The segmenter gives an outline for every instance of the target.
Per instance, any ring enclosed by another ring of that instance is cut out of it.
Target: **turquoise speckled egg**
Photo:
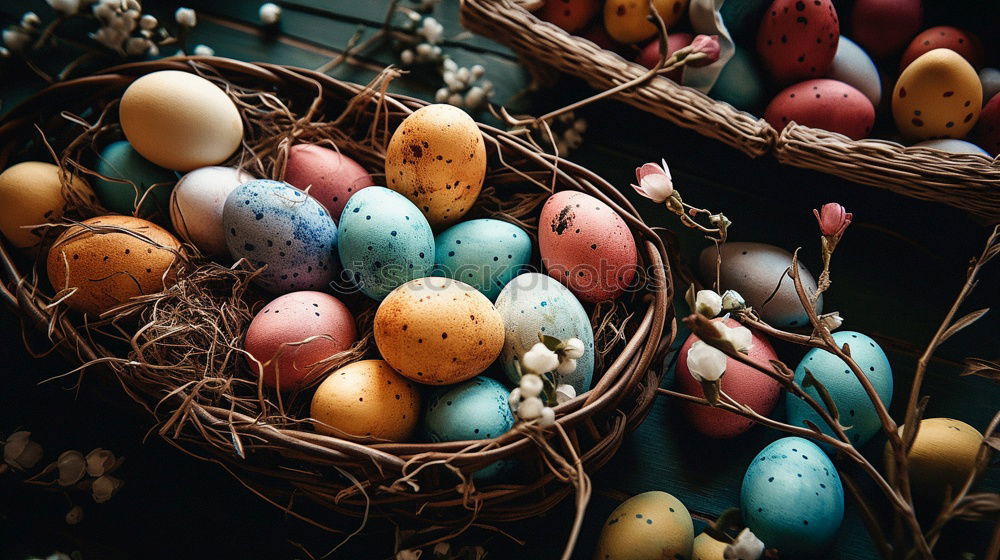
[[[841,424],[848,428],[846,433],[854,445],[863,445],[881,429],[881,423],[872,404],[861,383],[843,360],[824,350],[814,348],[805,355],[795,370],[795,381],[801,384],[807,368],[826,388],[837,405]],[[832,334],[838,346],[849,345],[852,357],[868,377],[883,403],[888,407],[892,399],[893,383],[891,367],[884,352],[870,337],[857,332],[843,331]],[[789,422],[796,425],[805,425],[806,420],[813,422],[825,432],[832,435],[833,431],[819,416],[816,412],[803,401],[791,395],[786,395],[786,406]],[[822,401],[814,387],[805,389],[822,405]]]
[[[172,189],[177,180],[177,174],[148,161],[136,152],[129,142],[123,140],[111,143],[102,150],[95,166],[95,172],[116,181],[111,181],[98,178],[94,181],[94,189],[101,204],[110,211],[126,215],[135,215],[145,218],[155,215],[168,216],[169,201]],[[136,205],[143,198],[140,210],[136,213]],[[155,185],[152,193],[144,194]]]
[[[294,291],[327,289],[337,269],[336,249],[337,239],[336,225],[324,207],[315,199],[283,182],[268,180],[253,180],[239,186],[228,195],[224,204],[222,221],[226,234],[226,244],[233,259],[244,258],[256,267],[268,266],[255,280],[262,287],[274,293],[285,293]]]
[[[783,557],[814,557],[828,545],[840,527],[844,512],[844,493],[839,474],[825,453],[810,441],[797,437],[786,437],[769,444],[753,459],[744,476],[741,491],[741,508],[744,522],[768,548],[777,548]]]
[[[562,378],[558,382],[572,385],[578,394],[590,389],[594,366],[594,343],[593,332],[588,315],[576,297],[562,284],[546,275],[538,273],[526,273],[516,277],[504,287],[495,302],[495,307],[504,319],[505,339],[501,357],[505,369],[512,380],[517,381],[517,375],[514,365],[515,358],[520,359],[539,339],[539,333],[563,340],[573,337],[579,338],[584,344],[585,354],[579,359],[576,371]]]
[[[493,219],[477,219],[459,223],[442,232],[436,237],[435,276],[442,276],[462,281],[474,287],[491,300],[495,300],[502,288],[530,262],[532,245],[530,238],[521,228],[509,223]]]
[[[380,301],[395,288],[411,280],[430,276],[434,268],[435,248],[433,233],[425,217],[409,199],[385,187],[369,187],[356,192],[349,200],[342,213],[338,231],[340,238],[338,249],[345,272],[362,292],[371,298]]]
[[[709,95],[718,100],[726,102],[741,110],[753,112],[763,106],[766,100],[764,86],[752,55],[740,47],[736,47],[733,56],[722,69]]]

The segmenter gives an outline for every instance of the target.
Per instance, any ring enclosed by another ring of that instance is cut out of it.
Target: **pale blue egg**
[[[536,273],[525,273],[516,277],[505,286],[497,298],[495,305],[504,320],[505,339],[501,357],[505,370],[513,381],[517,382],[517,372],[514,365],[515,359],[520,359],[539,339],[539,333],[563,340],[574,337],[578,338],[583,342],[585,350],[583,356],[578,360],[576,371],[561,378],[558,382],[572,385],[579,394],[589,389],[591,385],[595,361],[593,332],[588,315],[576,297],[563,285],[547,275]]]
[[[808,351],[795,370],[795,381],[801,385],[807,369],[825,386],[836,405],[840,416],[840,423],[848,428],[846,434],[854,445],[863,445],[881,429],[881,423],[873,405],[861,383],[843,360],[827,351],[815,348]],[[886,355],[876,342],[864,334],[848,331],[833,333],[833,338],[840,347],[848,343],[853,358],[871,382],[882,402],[888,407],[892,399],[893,387],[892,370]],[[805,420],[813,422],[825,433],[833,435],[833,431],[812,408],[803,401],[791,395],[786,395],[786,407],[789,423],[805,426]],[[805,390],[822,405],[822,401],[815,388],[810,387]]]
[[[532,247],[530,238],[524,230],[512,224],[494,219],[477,219],[456,224],[436,236],[436,264],[434,274],[462,281],[474,287],[491,300],[495,300],[504,286],[521,271],[522,267],[530,262]]]
[[[395,288],[411,280],[430,276],[434,268],[435,248],[433,233],[424,215],[410,200],[396,192],[383,187],[368,187],[357,192],[348,201],[342,213],[338,230],[340,237],[338,248],[341,262],[347,275],[361,291],[371,298],[380,301]]]
[[[919,142],[913,145],[915,147],[927,147],[934,148],[948,152],[959,154],[977,154],[991,157],[987,151],[980,147],[967,141],[951,138],[945,138],[943,139],[932,139]]]
[[[333,279],[337,269],[336,247],[337,231],[335,223],[321,204],[305,193],[285,183],[271,180],[253,180],[237,187],[226,197],[222,218],[228,250],[234,259],[246,259],[255,267],[267,266],[266,270],[255,278],[255,282],[270,292],[281,293],[303,290],[326,290]]]
[[[842,523],[844,512],[844,493],[839,474],[826,454],[812,442],[798,437],[786,437],[769,444],[753,459],[745,474],[741,489],[741,508],[744,522],[768,548],[777,548],[782,557],[808,558],[815,557],[832,541]]]
[[[146,218],[156,215],[166,218],[169,214],[169,202],[172,189],[178,179],[175,172],[158,166],[139,155],[128,141],[123,140],[109,144],[101,151],[95,166],[96,172],[115,181],[97,178],[94,182],[94,190],[102,206],[111,211],[126,215],[136,215]],[[136,213],[136,203],[142,200],[141,209]],[[154,189],[150,194],[145,192],[155,185]]]
[[[723,101],[741,110],[753,112],[761,107],[765,100],[765,92],[759,72],[752,57],[742,48],[736,47],[733,56],[722,69],[709,95],[718,100]]]
[[[872,102],[873,106],[878,107],[881,97],[881,79],[875,64],[866,52],[858,45],[845,36],[841,35],[838,42],[834,59],[828,73],[828,77],[851,85],[862,93]]]

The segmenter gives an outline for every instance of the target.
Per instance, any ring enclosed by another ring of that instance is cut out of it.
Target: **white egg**
[[[837,49],[828,77],[847,83],[860,91],[877,107],[881,98],[881,82],[878,71],[874,63],[867,53],[859,45],[842,35],[839,40]]]
[[[228,194],[241,184],[255,179],[249,173],[231,167],[211,166],[197,169],[185,174],[176,185],[171,195],[170,206],[170,217],[175,230],[183,238],[197,247],[206,255],[218,255],[225,254],[227,249],[222,221],[223,206]]]
[[[948,138],[943,139],[933,139],[920,142],[913,145],[915,147],[927,147],[934,148],[948,152],[959,154],[979,154],[991,157],[985,150],[978,146],[969,142],[963,140]]]

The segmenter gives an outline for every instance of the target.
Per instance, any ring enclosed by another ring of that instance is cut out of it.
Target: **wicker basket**
[[[261,420],[252,410],[235,409],[217,396],[200,393],[198,378],[185,385],[161,381],[154,365],[135,360],[134,349],[104,336],[110,325],[88,325],[58,305],[51,307],[51,291],[34,280],[32,257],[3,244],[0,253],[4,281],[0,296],[30,327],[44,333],[75,364],[99,363],[114,375],[107,378],[152,413],[161,435],[188,452],[220,464],[274,503],[290,503],[292,495],[307,496],[333,511],[356,516],[386,516],[415,525],[460,528],[476,523],[518,520],[545,512],[574,491],[574,483],[605,463],[617,450],[625,433],[642,421],[651,404],[662,373],[661,363],[675,333],[671,304],[673,293],[664,243],[616,188],[586,169],[544,153],[522,139],[484,125],[479,125],[486,141],[489,164],[486,181],[497,199],[527,189],[541,195],[551,189],[575,189],[596,196],[620,213],[635,234],[645,275],[641,289],[618,300],[623,320],[608,344],[609,354],[590,391],[556,407],[557,425],[547,429],[521,424],[495,440],[436,443],[365,443],[321,435],[302,422]],[[218,58],[190,57],[132,64],[51,86],[11,111],[0,123],[0,169],[20,159],[46,159],[48,153],[34,127],[39,126],[58,155],[79,132],[79,118],[68,119],[71,113],[95,118],[108,103],[113,103],[134,79],[150,72],[168,69],[197,72],[213,80],[269,92],[302,115],[308,109],[313,119],[329,122],[337,116],[352,140],[338,146],[371,170],[381,169],[387,134],[376,134],[374,123],[382,123],[390,131],[424,102],[341,81],[311,71],[269,64],[253,64]],[[461,483],[451,466],[468,473],[500,460],[517,460],[527,480],[478,487]],[[591,315],[596,325],[606,317],[608,306],[597,306]],[[185,284],[184,277],[164,295]]]
[[[1000,221],[1000,160],[973,154],[958,155],[930,148],[907,148],[895,142],[876,140],[852,140],[843,135],[792,123],[779,133],[765,121],[663,77],[655,77],[641,86],[617,93],[615,97],[677,125],[695,130],[705,136],[717,139],[755,158],[772,150],[778,160],[785,164],[826,172],[860,183],[887,189],[912,197],[952,205],[991,223]],[[505,44],[517,52],[526,65],[558,70],[584,79],[594,88],[606,90],[644,75],[647,69],[599,47],[589,40],[569,34],[557,26],[538,19],[524,8],[520,0],[461,0],[462,23],[469,29]]]

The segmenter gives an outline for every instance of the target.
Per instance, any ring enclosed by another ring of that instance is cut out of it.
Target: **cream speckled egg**
[[[892,94],[892,112],[898,129],[905,136],[923,139],[934,138],[963,138],[976,124],[982,105],[982,86],[977,73],[962,56],[949,49],[935,49],[917,58],[901,73]]]
[[[908,469],[914,494],[930,503],[939,504],[945,493],[946,487],[950,487],[953,491],[961,487],[975,467],[976,459],[983,440],[982,434],[972,426],[961,421],[949,418],[926,418],[921,421],[919,429],[910,451]]]
[[[227,252],[225,233],[222,221],[224,204],[228,195],[238,186],[254,179],[249,173],[230,167],[210,166],[194,170],[184,175],[172,191],[170,201],[170,218],[175,230],[183,239],[196,246],[207,255],[221,255]]]
[[[486,153],[484,139],[474,120],[462,110],[450,105],[432,104],[417,110],[403,121],[393,134],[386,151],[385,165],[387,186],[409,198],[425,215],[432,227],[439,228],[456,222],[472,208],[482,188],[486,170]]]
[[[374,339],[383,358],[402,375],[420,383],[439,385],[456,383],[471,378],[485,370],[499,355],[504,342],[503,320],[488,298],[474,288],[462,282],[440,277],[429,277],[410,281],[393,290],[380,304],[374,318]]]
[[[602,530],[593,560],[656,560],[691,557],[693,542],[693,521],[686,507],[674,496],[662,491],[650,491],[632,497],[624,502],[611,513]]]
[[[311,402],[310,415],[315,421],[316,430],[327,435],[379,439],[399,442],[409,439],[416,427],[420,415],[421,399],[419,390],[415,384],[400,375],[383,360],[364,360],[349,364],[333,372],[318,386]]]
[[[62,217],[66,209],[67,202],[59,175],[59,167],[53,164],[42,162],[31,161],[20,163],[10,167],[0,174],[0,231],[16,247],[23,248],[37,245],[46,228],[32,228],[24,227],[56,222]],[[85,181],[73,175],[68,186],[89,201],[95,200],[95,195]]]
[[[243,133],[243,122],[235,105],[224,91],[206,79],[187,72],[168,70],[148,74],[134,81],[126,90],[122,97],[119,112],[122,129],[128,140],[139,154],[159,166],[179,171],[185,171],[221,163],[230,157],[241,144]]]

